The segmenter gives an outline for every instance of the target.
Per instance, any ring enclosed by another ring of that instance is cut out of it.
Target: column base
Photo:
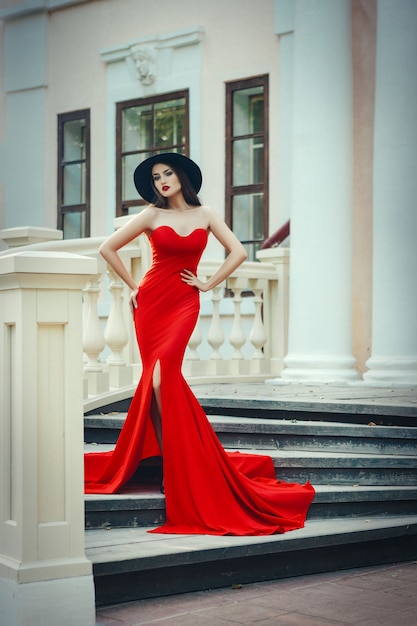
[[[95,626],[95,600],[93,575],[82,576],[25,583],[21,583],[5,578],[0,578],[0,623],[9,626],[43,626],[51,624],[62,626]]]
[[[281,379],[284,381],[307,384],[328,383],[348,384],[359,380],[359,373],[354,369],[355,361],[354,357],[319,357],[315,358],[310,356],[296,356],[288,355],[284,360],[284,369],[281,374]]]
[[[373,386],[391,387],[406,386],[417,386],[417,358],[401,357],[394,358],[372,357],[366,362],[366,366],[370,369],[363,376],[364,382]]]

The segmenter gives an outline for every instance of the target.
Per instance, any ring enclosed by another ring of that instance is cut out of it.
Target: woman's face
[[[181,183],[175,171],[167,164],[157,163],[152,167],[152,176],[154,185],[157,190],[163,197],[170,198],[181,192]]]

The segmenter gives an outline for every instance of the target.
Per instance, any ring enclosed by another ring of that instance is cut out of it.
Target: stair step
[[[328,484],[393,485],[407,485],[411,486],[417,484],[417,465],[415,456],[342,453],[331,452],[269,451],[268,453],[273,460],[277,478],[287,482],[305,482],[309,480],[315,485]],[[261,454],[263,451],[252,451]]]
[[[244,418],[221,416],[208,416],[219,438],[225,447],[278,449],[283,450],[323,450],[339,452],[347,452],[391,454],[417,455],[417,429],[413,428],[377,426],[323,422],[306,422],[295,419],[287,420]]]
[[[288,419],[296,418],[303,421],[338,422],[345,424],[366,424],[373,422],[379,425],[392,426],[415,426],[417,414],[416,395],[417,389],[413,387],[391,389],[373,388],[363,384],[337,385],[330,384],[312,385],[280,383],[276,384],[272,381],[255,383],[224,383],[199,384],[195,380],[190,386],[207,415],[227,415],[237,417]],[[100,398],[100,404],[95,400],[85,402],[86,414],[91,415],[100,411],[107,414],[111,411],[128,411],[135,386]]]
[[[417,486],[412,487],[372,486],[351,486],[317,485],[316,490],[316,496],[309,510],[308,519],[325,519],[366,515],[411,515],[417,511]],[[165,520],[165,498],[159,493],[158,486],[134,488],[122,494],[108,495],[85,495],[85,519],[86,529],[111,528],[132,528],[161,525]]]
[[[417,461],[416,456],[371,454],[359,454],[352,452],[310,451],[270,449],[250,449],[250,453],[270,456],[274,463],[277,479],[287,482],[303,482],[310,481],[313,485],[328,484],[394,485],[417,485]],[[105,451],[113,449],[111,444],[88,444],[84,447],[86,452],[101,450]],[[241,450],[227,448],[233,452],[242,452]]]
[[[348,452],[405,455],[417,455],[417,429],[410,427],[375,426],[326,422],[254,418],[211,415],[209,419],[221,442],[224,447],[245,450],[256,448],[266,450],[302,450],[307,451],[324,450],[338,452]],[[126,413],[111,414],[85,416],[85,441],[89,443],[115,443],[125,420]]]
[[[243,537],[192,535],[162,535],[146,533],[147,528],[100,530],[86,530],[86,554],[93,564],[97,606],[185,592],[309,574],[330,571],[417,559],[417,515],[401,517],[364,517],[349,519],[309,520],[304,528],[279,535],[259,537]]]

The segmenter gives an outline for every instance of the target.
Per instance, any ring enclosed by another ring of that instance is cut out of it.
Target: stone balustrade
[[[247,262],[235,271],[226,283],[220,285],[207,294],[201,294],[201,308],[199,321],[190,339],[183,366],[184,375],[195,382],[206,382],[216,380],[221,382],[245,379],[255,381],[278,376],[282,369],[286,346],[287,327],[288,251],[276,249],[260,252],[261,262]],[[140,377],[141,365],[133,325],[128,306],[129,290],[111,270],[103,269],[103,273],[93,276],[84,289],[84,320],[83,349],[86,356],[84,370],[87,383],[85,399],[91,400],[96,396],[107,394],[120,397],[118,390],[125,389],[129,393]],[[149,260],[143,253],[143,242],[130,245],[130,250],[121,252],[123,260],[138,281],[147,269]],[[220,261],[202,260],[199,267],[199,276],[203,279],[209,278],[219,267]]]
[[[245,262],[226,281],[207,294],[201,294],[201,308],[199,321],[189,343],[185,357],[183,371],[187,379],[201,383],[212,381],[227,382],[245,379],[249,381],[263,380],[279,376],[283,368],[283,360],[287,351],[289,249],[271,248],[258,253],[259,262]],[[20,247],[19,251],[49,251],[73,253],[96,258],[98,271],[88,281],[83,289],[83,330],[82,337],[84,381],[84,402],[88,408],[100,402],[103,395],[108,395],[110,400],[128,396],[136,385],[141,373],[141,363],[133,324],[128,306],[129,290],[107,265],[97,250],[103,238],[55,241]],[[120,251],[122,259],[138,283],[150,265],[151,255],[146,236],[141,236]],[[199,266],[199,276],[205,280],[217,271],[221,261],[203,258]],[[0,253],[0,258],[12,251]]]

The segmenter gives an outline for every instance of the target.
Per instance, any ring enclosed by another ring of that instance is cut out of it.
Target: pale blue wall
[[[47,15],[38,13],[5,23],[5,63],[4,70],[6,101],[6,129],[4,140],[0,146],[0,181],[4,188],[5,209],[1,226],[5,228],[28,225],[37,226],[45,226],[44,208],[45,204],[45,186],[44,173],[47,64]]]

